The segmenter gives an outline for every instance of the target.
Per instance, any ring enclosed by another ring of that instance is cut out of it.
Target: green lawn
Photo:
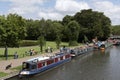
[[[15,52],[17,52],[19,56],[19,58],[21,58],[27,56],[29,56],[24,53],[27,52],[31,49],[33,49],[37,52],[38,52],[39,55],[40,53],[40,49],[39,45],[37,46],[24,47],[14,48],[8,48],[8,57],[9,55],[8,59],[12,59],[15,57],[13,56]],[[45,50],[48,46],[53,48],[53,50],[56,50],[56,43],[54,42],[47,41],[46,46],[44,46],[43,50]],[[0,48],[0,60],[5,60],[5,57],[3,56],[5,48]],[[63,45],[68,46],[68,43],[62,43],[59,45]]]
[[[11,70],[15,70],[20,71],[22,69],[22,65],[12,68],[11,69]]]
[[[9,74],[2,72],[1,72],[0,73],[0,77],[3,77]]]

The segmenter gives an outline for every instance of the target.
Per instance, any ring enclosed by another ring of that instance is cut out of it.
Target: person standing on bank
[[[16,51],[14,54],[14,59],[17,59],[18,57],[18,55]]]

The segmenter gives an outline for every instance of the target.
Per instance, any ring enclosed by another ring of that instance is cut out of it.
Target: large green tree
[[[107,38],[110,34],[110,29],[111,23],[110,19],[103,14],[103,13],[95,11],[92,11],[92,9],[87,9],[89,10],[82,10],[81,12],[77,12],[74,17],[74,19],[78,22],[82,29],[87,30],[87,34],[86,32],[81,32],[89,38],[87,39],[91,39],[97,36],[99,38],[97,39],[102,39]],[[85,36],[80,36],[83,37]]]
[[[22,17],[16,14],[11,14],[7,15],[7,17],[3,16],[0,16],[0,45],[6,47],[6,48],[9,47],[18,47],[21,40],[25,38],[26,34],[25,21]],[[5,54],[7,54],[6,52]]]
[[[69,22],[73,20],[74,20],[73,16],[67,15],[63,18],[62,23],[64,25],[68,25]]]
[[[63,34],[62,35],[63,29],[63,25],[61,23],[57,22],[53,22],[54,29],[55,33],[54,36],[55,34],[55,41],[58,49],[59,49],[62,38]]]
[[[25,38],[32,40],[30,39],[34,40],[37,40],[38,37],[42,35],[45,36],[46,34],[45,30],[46,28],[46,22],[43,18],[40,20],[33,20],[31,19],[26,21],[27,23],[27,35],[29,35]]]
[[[40,48],[40,52],[43,52],[43,47],[46,43],[46,41],[43,35],[42,35],[38,37],[38,41]]]
[[[70,22],[69,22],[66,30],[69,40],[69,45],[72,46],[76,46],[77,44],[79,33],[79,25],[76,21],[72,21]]]

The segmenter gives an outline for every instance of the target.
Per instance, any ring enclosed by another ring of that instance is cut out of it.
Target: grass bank
[[[38,52],[38,54],[42,54],[40,53],[40,48],[38,44],[37,46],[29,46],[30,47],[8,48],[8,59],[13,59],[15,57],[13,56],[16,51],[19,56],[19,58],[23,58],[23,57],[29,56],[29,51],[30,49],[34,49],[35,51]],[[43,49],[45,51],[45,49],[49,46],[49,47],[52,47],[53,48],[53,50],[56,50],[56,43],[55,42],[47,41],[45,46],[43,47]],[[5,60],[5,57],[3,56],[4,55],[5,48],[0,48],[0,60]],[[65,45],[65,46],[68,46],[68,43],[63,42],[61,43],[61,46]],[[28,52],[26,53],[26,52]],[[43,53],[45,53],[43,52]],[[27,54],[28,53],[28,54]]]

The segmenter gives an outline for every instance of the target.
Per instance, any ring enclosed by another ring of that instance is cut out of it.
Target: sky
[[[64,16],[69,15],[73,16],[74,15],[78,12],[79,12],[84,9],[92,9],[93,11],[97,11],[105,13],[103,14],[105,15],[111,19],[112,23],[112,25],[120,25],[120,0],[0,0],[0,15],[8,15],[10,13],[14,13],[12,14],[16,13],[21,16],[27,19],[40,19],[44,18],[45,19],[58,20],[62,20]]]

